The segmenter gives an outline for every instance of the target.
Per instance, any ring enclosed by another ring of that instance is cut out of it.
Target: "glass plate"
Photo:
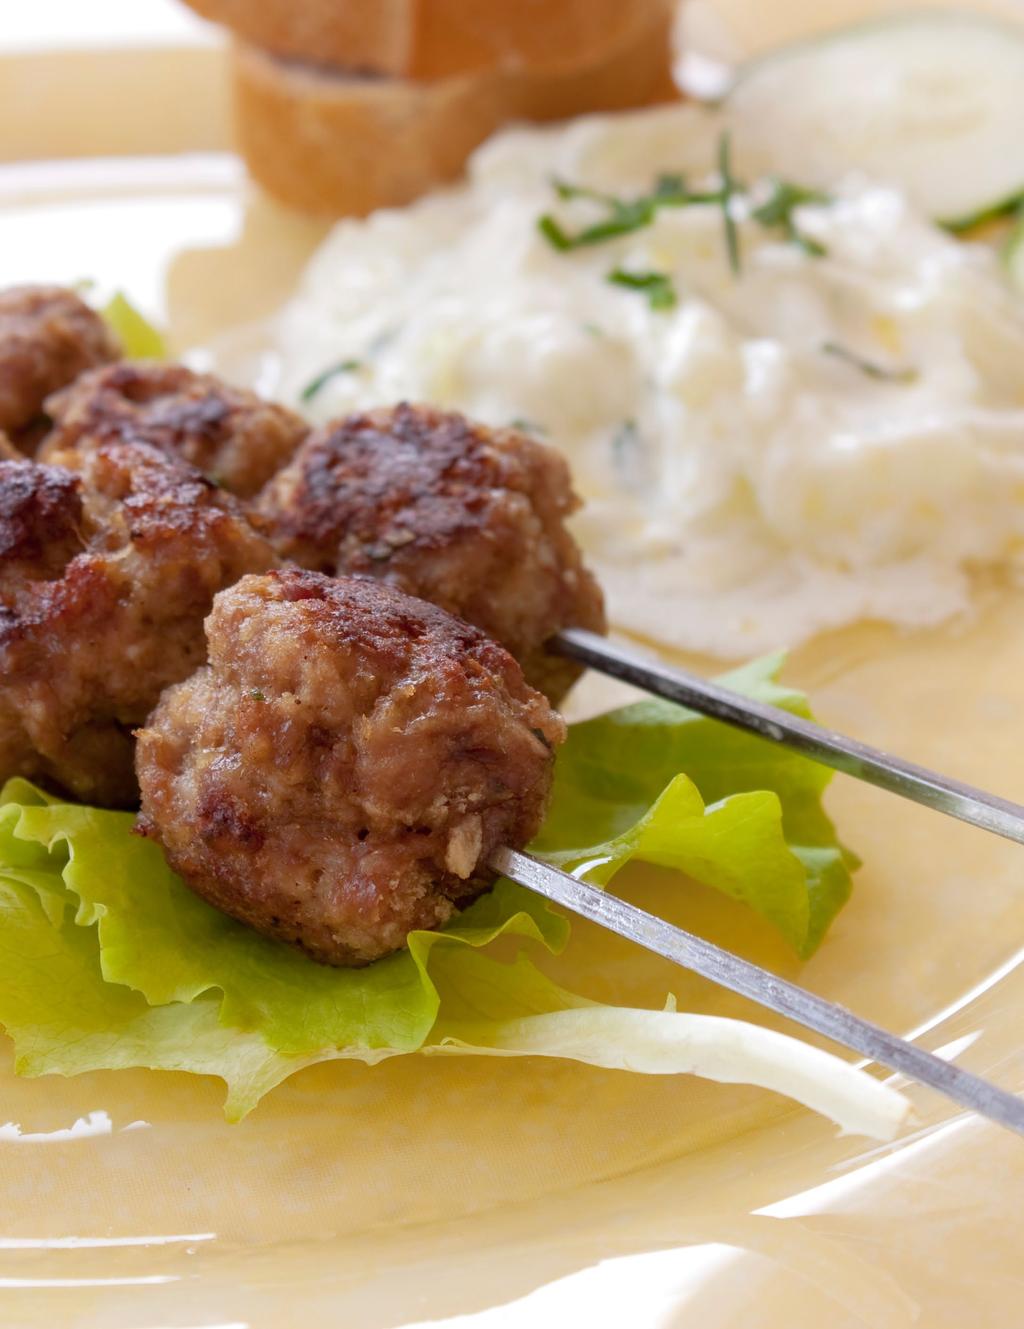
[[[373,1329],[412,1324],[655,1326],[881,1329],[1019,1324],[1023,1149],[1020,1140],[911,1087],[919,1121],[894,1146],[868,1147],[770,1094],[682,1078],[651,1079],[548,1061],[397,1058],[375,1068],[337,1063],[297,1075],[238,1127],[222,1122],[220,1085],[180,1075],[138,1072],[21,1081],[0,1047],[0,1324],[120,1329],[337,1324]],[[1024,850],[839,778],[828,804],[864,863],[853,899],[818,956],[801,970],[765,927],[723,899],[641,870],[620,882],[633,899],[814,988],[1016,1090],[1024,1089],[1018,1013],[1024,1006]],[[179,349],[264,317],[286,293],[322,230],[250,197],[234,160],[215,155],[156,159],[102,158],[0,169],[0,281],[89,279],[123,288],[166,322]],[[1024,614],[1019,593],[990,587],[971,622],[947,631],[906,635],[871,625],[822,638],[792,658],[788,676],[808,688],[826,721],[1011,797],[1024,797]],[[686,1008],[752,1016],[746,1005],[581,923],[556,973],[597,998],[658,1006],[670,990]],[[191,68],[183,51],[176,87],[187,86]]]

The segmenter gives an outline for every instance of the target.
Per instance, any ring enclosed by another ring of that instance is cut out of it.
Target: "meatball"
[[[314,432],[258,499],[258,508],[281,555],[313,570],[373,577],[432,602],[478,626],[517,657],[529,682],[557,703],[581,672],[577,665],[544,652],[544,643],[561,628],[572,625],[603,632],[605,623],[601,590],[585,566],[564,521],[578,506],[563,457],[525,433],[484,427],[431,407],[404,405],[351,416]]]
[[[539,830],[549,792],[554,748],[564,739],[564,722],[528,684],[511,655],[476,629],[437,608],[383,584],[289,569],[247,578],[217,596],[207,624],[210,664],[166,693],[138,740],[137,767],[142,796],[141,830],[160,841],[171,864],[195,891],[220,909],[271,936],[297,945],[319,962],[360,966],[401,948],[411,929],[436,927],[493,881],[487,857],[501,843],[521,847]]]
[[[19,773],[91,802],[114,807],[137,804],[131,730],[146,719],[164,687],[189,675],[206,658],[202,624],[217,591],[250,571],[263,571],[278,562],[269,544],[250,526],[235,500],[218,492],[197,471],[144,445],[106,444],[85,455],[65,458],[75,469],[26,461],[0,461],[0,781]]]
[[[73,447],[83,450],[111,440],[142,441],[192,464],[218,484],[241,497],[252,497],[290,458],[309,428],[300,417],[243,389],[233,387],[212,375],[198,374],[181,365],[123,362],[82,375],[71,387],[47,399],[46,409],[55,424],[41,451],[43,459]]]
[[[0,291],[0,429],[16,436],[20,431],[31,430],[43,411],[45,399],[87,369],[116,359],[121,350],[103,320],[71,290],[46,286],[19,286]]]

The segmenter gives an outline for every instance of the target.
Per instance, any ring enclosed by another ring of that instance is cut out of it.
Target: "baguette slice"
[[[253,177],[269,193],[287,205],[306,212],[327,215],[363,215],[379,207],[401,205],[458,176],[469,153],[503,123],[518,120],[550,120],[590,111],[625,109],[674,99],[679,93],[672,77],[671,8],[663,2],[641,32],[624,48],[584,70],[556,76],[489,72],[427,82],[352,76],[282,60],[237,42],[233,58],[236,137]]]
[[[185,0],[196,12],[231,29],[244,42],[283,57],[364,72],[422,79],[446,78],[488,68],[552,74],[582,69],[604,59],[635,36],[662,6],[662,0]]]

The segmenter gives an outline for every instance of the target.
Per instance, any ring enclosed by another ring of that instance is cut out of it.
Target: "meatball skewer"
[[[517,851],[540,825],[550,781],[550,752],[565,730],[507,653],[460,621],[389,588],[348,580],[309,585],[310,573],[278,573],[290,604],[320,602],[304,625],[300,691],[278,692],[278,729],[246,724],[237,697],[245,654],[288,667],[289,632],[260,641],[259,613],[235,615],[238,661],[230,651],[166,695],[137,749],[144,799],[143,829],[160,837],[193,886],[221,907],[331,963],[363,964],[402,946],[410,927],[436,926],[501,872],[680,963],[906,1073],[1024,1133],[1024,1116],[1016,1099],[790,984],[780,996],[777,978]],[[117,526],[127,526],[129,543],[157,547],[195,525],[181,508],[166,521],[185,476],[145,485],[135,513],[131,461],[120,457],[121,483],[99,487],[90,511],[60,471],[0,461],[19,473],[0,485],[0,649],[24,667],[17,648],[28,642],[28,762],[54,761],[30,730],[45,709],[32,694],[35,619],[71,607],[71,622],[85,604],[68,569],[83,566],[76,542],[92,551],[118,549]],[[93,781],[125,719],[115,711],[107,682],[98,716],[85,709],[85,781]],[[243,743],[250,734],[258,740],[253,752],[284,777],[260,784],[255,801],[239,771]],[[346,819],[328,803],[328,834],[310,856],[326,778],[334,775],[334,796],[350,793]],[[560,636],[559,648],[605,668],[611,658],[585,630]],[[128,629],[141,628],[142,654],[152,645],[151,620],[168,610],[128,596]],[[568,572],[583,572],[560,519],[572,508],[566,478],[550,545],[558,556],[569,550]],[[176,819],[168,792],[190,794],[202,833],[199,849]],[[627,661],[635,676],[672,695],[681,683]],[[63,736],[57,766],[70,785],[82,775]],[[295,823],[282,822],[271,794],[291,790]],[[117,445],[100,443],[91,463],[117,470]],[[117,584],[113,567],[100,559],[98,583]],[[824,753],[848,750],[845,739],[825,735]],[[324,695],[319,666],[325,665],[339,687]],[[97,533],[120,503],[122,520],[97,539]],[[229,695],[226,707],[218,707],[218,666]],[[179,584],[195,597],[197,580],[194,569]],[[731,722],[758,729],[741,707]],[[67,596],[37,589],[66,581]],[[330,750],[331,758],[303,763],[317,749]],[[266,876],[246,874],[258,854]],[[79,657],[75,685],[91,678]],[[262,705],[267,695],[257,686],[248,699]],[[303,726],[292,708],[313,708]],[[16,725],[0,730],[17,747]],[[696,689],[706,709],[721,704]],[[550,691],[567,685],[545,674]],[[219,560],[204,558],[206,576]],[[86,639],[97,643],[95,622]]]
[[[511,655],[460,620],[381,583],[287,570],[251,577],[218,595],[208,624],[210,664],[169,691],[139,738],[139,773],[143,794],[142,831],[161,840],[171,864],[214,905],[271,936],[300,946],[316,960],[338,965],[363,965],[396,951],[414,928],[437,926],[501,872],[630,940],[925,1084],[1024,1134],[1024,1107],[1017,1098],[827,1001],[518,849],[538,828],[549,788],[551,749],[565,729],[541,696],[529,689]],[[892,1133],[906,1112],[906,1102],[874,1082],[861,1087],[858,1106],[878,1130]],[[808,1049],[799,1078],[807,1092],[807,1062],[824,1054]]]
[[[138,737],[137,768],[142,797],[141,829],[161,842],[169,862],[190,887],[223,911],[332,965],[363,965],[404,946],[410,929],[437,927],[494,881],[488,858],[498,846],[528,844],[541,825],[550,788],[554,749],[564,739],[565,723],[526,681],[511,654],[460,619],[383,583],[290,569],[246,578],[217,596],[206,626],[210,663],[166,693]]]

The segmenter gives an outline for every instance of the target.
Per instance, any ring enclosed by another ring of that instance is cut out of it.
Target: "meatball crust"
[[[137,767],[142,796],[141,830],[160,841],[172,866],[195,891],[224,912],[331,965],[363,965],[402,947],[410,929],[437,927],[494,880],[486,860],[498,844],[524,845],[540,827],[550,788],[554,748],[565,738],[564,722],[527,683],[517,663],[504,649],[461,620],[384,584],[290,569],[245,579],[217,596],[207,623],[209,665],[167,692],[138,739]]]
[[[109,444],[65,459],[74,467],[0,460],[0,781],[16,774],[39,780],[89,802],[117,807],[137,804],[131,729],[145,720],[164,687],[187,676],[206,658],[202,624],[216,591],[252,570],[263,571],[277,562],[271,547],[249,524],[234,500],[216,491],[198,472],[143,445]]]
[[[58,287],[25,285],[0,290],[0,428],[15,436],[35,423],[43,411],[45,399],[86,370],[118,358],[121,349],[101,317],[71,291]]]
[[[564,521],[578,506],[563,456],[522,432],[487,428],[431,407],[404,404],[348,417],[313,432],[290,463],[266,488],[257,505],[282,556],[317,571],[375,577],[457,614],[499,641],[519,660],[528,681],[557,703],[581,672],[577,665],[544,652],[544,643],[561,628],[573,625],[603,632],[605,621],[601,591],[586,567]]]
[[[111,440],[144,442],[192,464],[218,484],[241,497],[252,497],[290,458],[309,428],[299,416],[246,390],[233,387],[212,375],[195,373],[182,365],[123,362],[83,375],[75,384],[47,399],[46,409],[55,424],[42,449],[42,459],[73,447],[83,450]]]

